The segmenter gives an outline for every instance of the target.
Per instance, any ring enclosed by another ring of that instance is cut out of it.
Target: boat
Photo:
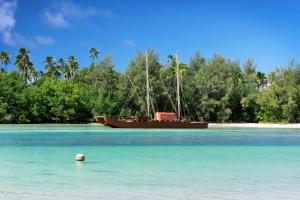
[[[113,128],[157,128],[161,129],[168,128],[190,128],[194,129],[203,128],[208,128],[208,123],[204,121],[201,122],[197,121],[193,121],[173,120],[153,120],[148,118],[142,117],[144,118],[134,116],[117,119],[114,119],[109,117],[101,116],[97,116],[96,118],[96,122]]]
[[[147,116],[128,116],[117,119],[105,116],[96,116],[96,122],[113,128],[157,128],[161,129],[170,128],[188,128],[195,129],[204,128],[208,128],[208,122],[204,121],[193,121],[181,119],[180,108],[181,107],[180,102],[180,85],[179,72],[178,55],[176,52],[176,72],[177,90],[176,94],[177,98],[177,115],[173,112],[156,112],[154,115],[154,119],[151,118],[150,113],[150,97],[149,92],[150,88],[149,84],[148,67],[148,61],[147,50],[145,55],[146,61],[146,88],[147,94],[146,98],[147,104]]]

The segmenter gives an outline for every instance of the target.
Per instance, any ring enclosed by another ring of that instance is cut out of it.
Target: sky
[[[24,47],[28,48],[33,62],[38,69],[44,69],[43,59],[50,54],[57,60],[61,57],[66,59],[71,55],[76,56],[80,65],[84,67],[92,63],[87,53],[91,47],[96,47],[100,53],[100,59],[107,55],[111,55],[118,71],[123,71],[137,52],[144,51],[148,48],[152,48],[159,52],[161,61],[166,62],[167,56],[178,51],[180,61],[188,63],[191,57],[198,51],[206,58],[211,59],[215,53],[243,64],[248,57],[254,59],[258,70],[268,73],[277,67],[286,66],[289,60],[293,58],[300,62],[300,2],[295,0],[184,0],[86,0],[0,0],[0,51],[5,50],[12,56],[13,60],[9,66],[9,70],[16,69],[13,65],[14,59],[19,48]]]

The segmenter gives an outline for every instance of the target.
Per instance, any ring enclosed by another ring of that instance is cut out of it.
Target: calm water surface
[[[73,199],[116,199],[127,200],[155,199],[210,200],[214,199],[223,200],[280,200],[284,199],[293,200],[300,200],[300,130],[294,129],[226,129],[188,130],[125,130],[104,128],[96,125],[0,125],[0,199]],[[82,151],[88,157],[85,163],[76,163],[73,156]]]

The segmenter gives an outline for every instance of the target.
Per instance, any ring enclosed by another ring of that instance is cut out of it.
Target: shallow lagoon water
[[[298,200],[300,195],[300,129],[224,129],[212,128],[204,130],[154,130],[112,129],[94,125],[0,125],[0,199],[125,199],[131,200],[150,199],[196,199],[241,200],[245,199],[272,200],[283,199]],[[86,156],[86,161],[82,163],[74,161],[75,154],[82,151]]]

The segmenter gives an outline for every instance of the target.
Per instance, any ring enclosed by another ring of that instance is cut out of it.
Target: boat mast
[[[145,57],[146,73],[146,88],[147,94],[146,98],[147,104],[147,116],[150,117],[150,96],[149,92],[150,88],[149,83],[149,75],[148,60],[148,52],[146,49]]]
[[[181,117],[180,104],[180,84],[179,69],[178,53],[177,51],[176,54],[176,71],[177,87],[177,116],[179,121]]]

